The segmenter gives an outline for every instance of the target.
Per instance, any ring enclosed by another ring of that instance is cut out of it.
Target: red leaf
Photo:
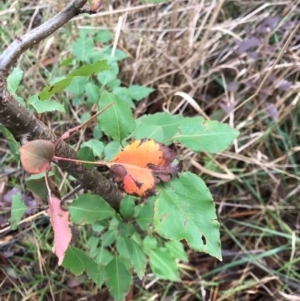
[[[71,231],[68,222],[69,216],[69,212],[61,209],[60,202],[58,198],[53,195],[48,199],[49,208],[48,209],[48,213],[50,220],[54,233],[54,245],[52,250],[58,258],[58,265],[62,265],[61,264],[64,258],[65,252],[68,247],[72,237]]]
[[[171,164],[176,157],[176,153],[166,146],[151,139],[143,139],[141,140],[136,140],[122,150],[107,164],[110,168],[112,172],[114,181],[118,184],[119,188],[129,194],[143,197],[147,197],[155,194],[155,185],[161,181],[168,182],[172,176],[178,175],[180,168],[179,164]]]
[[[54,155],[55,151],[55,147],[53,143],[49,141],[45,140],[37,139],[39,140],[35,140],[25,143],[20,149],[20,157],[23,168],[30,174],[36,174],[40,173],[50,167],[50,163]]]

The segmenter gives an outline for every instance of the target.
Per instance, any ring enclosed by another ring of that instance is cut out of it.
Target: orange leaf
[[[129,194],[143,197],[147,197],[155,194],[155,185],[161,181],[168,182],[172,176],[176,176],[180,170],[179,164],[171,164],[176,157],[176,153],[166,146],[151,139],[143,139],[141,140],[137,140],[128,145],[122,150],[107,164],[110,168],[113,176],[113,180],[118,184],[119,188]]]

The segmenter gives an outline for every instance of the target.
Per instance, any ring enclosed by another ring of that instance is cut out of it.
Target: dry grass
[[[215,301],[228,300],[252,301],[285,300],[291,301],[300,300],[300,217],[299,213],[300,169],[300,143],[299,78],[300,62],[299,31],[300,1],[279,1],[176,0],[155,5],[135,1],[104,1],[100,14],[90,17],[80,16],[55,35],[42,42],[37,48],[24,54],[20,63],[25,73],[25,95],[30,95],[43,86],[48,75],[57,68],[57,62],[70,51],[66,46],[76,38],[77,28],[107,28],[115,33],[114,43],[131,57],[121,64],[121,78],[124,86],[132,83],[146,85],[156,89],[156,93],[138,104],[135,116],[163,110],[188,116],[202,116],[226,122],[240,130],[241,134],[231,149],[213,156],[208,154],[195,155],[186,150],[181,152],[185,167],[200,175],[210,187],[217,205],[217,211],[221,224],[222,247],[224,260],[220,262],[205,255],[189,251],[189,263],[181,266],[183,283],[169,283],[153,280],[152,275],[147,275],[143,283],[135,282],[134,300],[203,300]],[[47,242],[35,243],[29,257],[25,253],[22,258],[29,259],[36,272],[30,272],[31,279],[36,279],[38,290],[31,290],[24,272],[24,264],[12,258],[5,259],[4,271],[0,286],[11,289],[5,292],[1,289],[1,300],[34,300],[39,297],[43,300],[76,300],[68,284],[63,285],[57,273],[65,273],[61,270],[46,272],[53,259],[40,250]],[[1,5],[1,49],[14,38],[51,16],[59,9],[61,4],[38,1],[21,1]],[[75,292],[77,300],[106,300],[85,280],[80,280]],[[7,272],[12,267],[20,274],[15,277]],[[47,286],[48,290],[41,290],[42,284]],[[11,238],[18,240],[13,234]]]

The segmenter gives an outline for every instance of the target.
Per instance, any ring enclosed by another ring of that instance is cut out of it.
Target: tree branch
[[[81,13],[81,10],[87,1],[88,0],[73,0],[68,6],[55,16],[38,27],[25,34],[20,38],[16,39],[14,42],[9,45],[0,57],[0,70],[6,75],[10,68],[17,60],[23,52],[24,52],[29,48],[38,43],[53,33],[74,17]]]
[[[58,138],[51,129],[33,115],[8,93],[6,78],[10,68],[15,63],[22,53],[34,45],[38,43],[50,35],[74,17],[80,14],[88,11],[82,8],[88,0],[72,0],[68,6],[55,16],[40,26],[34,29],[12,42],[0,56],[0,121],[18,140],[23,135],[27,135],[31,138],[28,140],[43,139],[55,142]],[[109,181],[100,173],[95,170],[87,170],[82,164],[67,162],[59,162],[57,165],[63,170],[77,179],[85,189],[88,189],[101,196],[114,208],[118,208],[122,195],[111,181]],[[63,141],[57,145],[55,155],[60,157],[77,158],[76,152]]]

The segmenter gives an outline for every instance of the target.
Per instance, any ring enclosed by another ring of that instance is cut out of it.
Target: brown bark
[[[10,69],[24,51],[41,41],[53,33],[78,14],[89,12],[89,10],[82,8],[88,0],[72,0],[68,6],[55,16],[40,26],[34,29],[12,42],[0,56],[0,122],[13,134],[16,139],[20,139],[21,135],[28,135],[28,140],[43,139],[54,142],[57,138],[53,131],[49,128],[35,116],[33,115],[8,93],[6,79],[8,73]],[[95,170],[86,170],[82,164],[68,162],[60,162],[56,165],[77,179],[82,186],[103,197],[112,207],[117,208],[122,197],[122,195],[111,181],[109,181],[100,173]],[[77,158],[76,152],[65,142],[61,140],[56,149],[55,155],[59,157]]]

